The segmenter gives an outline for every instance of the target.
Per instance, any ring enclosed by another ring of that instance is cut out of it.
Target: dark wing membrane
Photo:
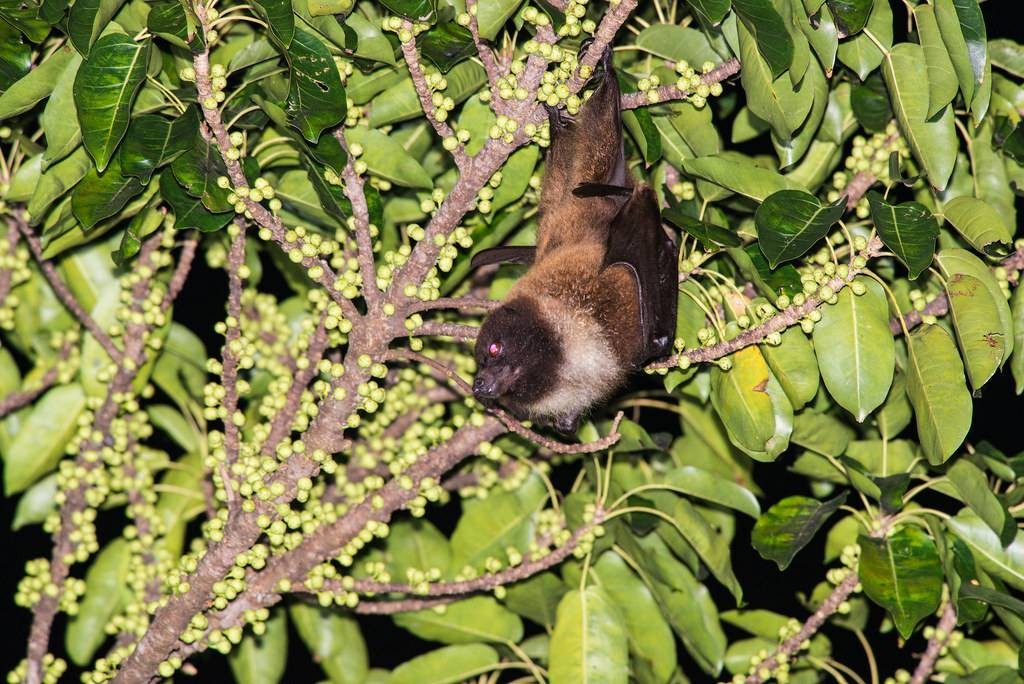
[[[612,221],[607,246],[605,268],[615,265],[627,266],[635,276],[639,294],[640,326],[643,336],[641,364],[663,357],[671,352],[675,331],[678,288],[677,246],[661,226],[660,213],[655,195],[649,186],[641,185],[636,187],[631,197]]]
[[[585,182],[578,185],[572,190],[572,194],[576,197],[580,198],[603,197],[628,197],[632,195],[632,188],[627,186],[613,185],[609,184]]]
[[[535,256],[536,248],[532,246],[502,246],[482,250],[471,257],[471,269],[476,269],[482,266],[501,263],[532,264]]]

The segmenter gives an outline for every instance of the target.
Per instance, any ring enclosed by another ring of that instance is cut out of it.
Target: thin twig
[[[684,99],[690,96],[692,92],[681,90],[674,85],[666,85],[656,89],[657,97],[654,102],[649,101],[647,94],[643,92],[629,93],[621,95],[621,108],[627,110],[671,101]],[[700,77],[703,84],[709,85],[723,81],[738,73],[741,65],[737,59],[731,58]]]
[[[55,294],[80,324],[89,331],[115,364],[122,359],[122,351],[116,347],[108,335],[85,310],[61,278],[52,262],[43,257],[42,252],[41,242],[19,213],[14,213],[10,217],[28,244],[42,272]]]
[[[413,300],[406,309],[406,313],[410,315],[416,313],[430,310],[453,309],[463,311],[477,309],[489,311],[501,306],[502,302],[494,300],[466,297],[458,298],[441,298],[429,301]]]
[[[354,159],[349,149],[343,130],[340,126],[333,131],[334,136],[345,151],[347,156],[346,164],[342,172],[342,178],[345,183],[343,191],[351,203],[355,228],[355,234],[358,251],[357,258],[362,279],[362,292],[369,308],[374,311],[381,303],[382,293],[376,282],[376,269],[373,254],[373,247],[370,231],[370,222],[369,211],[364,188],[364,181],[355,170]]]
[[[418,336],[445,336],[463,340],[472,341],[476,339],[479,329],[477,326],[440,321],[426,321],[411,333]]]
[[[948,601],[944,608],[933,637],[929,639],[927,647],[910,680],[910,684],[923,684],[928,680],[932,673],[942,649],[946,644],[956,626],[957,615],[952,601]]]

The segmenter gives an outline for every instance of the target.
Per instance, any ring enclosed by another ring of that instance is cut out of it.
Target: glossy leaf
[[[874,2],[868,18],[867,30],[841,42],[838,46],[837,56],[840,61],[854,71],[863,82],[882,62],[885,54],[873,40],[866,35],[868,30],[886,51],[892,46],[893,36],[893,22],[892,5],[888,2]]]
[[[334,60],[327,48],[317,36],[297,28],[288,47],[287,55],[291,69],[291,83],[285,109],[289,122],[299,130],[306,140],[315,143],[324,129],[334,126],[344,120],[346,112],[346,96]]]
[[[477,16],[480,36],[486,40],[492,40],[497,37],[500,30],[521,6],[523,0],[480,0],[477,5]]]
[[[780,570],[785,570],[799,551],[809,543],[828,519],[846,499],[846,493],[824,502],[802,496],[791,496],[780,501],[767,510],[757,521],[751,533],[751,544],[763,558],[776,562]]]
[[[868,278],[860,278],[866,290],[862,296],[855,295],[849,286],[840,290],[836,304],[821,307],[822,318],[814,327],[813,340],[822,379],[836,402],[861,422],[885,400],[892,382],[895,365],[895,346],[888,322],[888,304],[884,293],[878,284]]]
[[[758,230],[758,242],[773,269],[781,262],[793,260],[801,256],[826,235],[829,229],[845,213],[845,197],[831,204],[823,204],[815,197],[803,191],[793,190],[783,190],[768,196],[755,213],[755,220]]]
[[[291,3],[286,0],[255,0],[254,4],[258,12],[267,23],[274,38],[285,48],[290,48],[293,40],[297,32],[295,28],[295,20]]]
[[[564,596],[559,604],[556,625],[551,639],[549,673],[550,684],[575,684],[582,681],[591,684],[625,684],[628,680],[628,638],[623,620],[612,600],[598,587],[592,585],[583,590],[572,590]]]
[[[845,38],[860,32],[867,23],[873,4],[873,0],[827,0],[827,4],[839,30],[839,38]]]
[[[779,75],[759,52],[760,45],[755,36],[743,23],[739,28],[740,59],[744,66],[740,73],[741,82],[747,97],[747,105],[752,113],[770,124],[773,132],[781,138],[789,138],[807,118],[813,101],[813,94],[806,84],[796,87],[788,74]]]
[[[335,611],[298,602],[289,605],[289,616],[292,624],[305,644],[332,684],[363,684],[368,671],[368,655],[366,645],[357,622],[354,618],[342,615]]]
[[[110,20],[124,4],[124,0],[77,0],[71,6],[68,18],[68,32],[72,45],[84,56],[88,56],[93,45]]]
[[[364,152],[360,159],[366,163],[370,172],[401,186],[414,188],[429,189],[433,187],[433,181],[423,166],[404,150],[401,144],[378,130],[357,127],[346,130],[345,134],[349,144],[357,143],[363,146]]]
[[[871,215],[880,237],[887,247],[907,266],[910,278],[914,279],[931,264],[935,247],[935,240],[939,231],[937,223],[929,210],[918,202],[907,202],[895,205],[889,203],[874,191],[868,193]]]
[[[946,522],[947,526],[970,548],[979,566],[992,575],[1006,582],[1019,591],[1024,590],[1024,533],[1018,530],[1012,541],[1004,547],[998,534],[991,529],[978,515],[969,509],[963,509],[957,515]]]
[[[78,384],[67,384],[50,389],[37,400],[11,445],[3,455],[5,492],[8,496],[24,490],[54,467],[64,453],[64,448],[77,429],[77,417],[85,407],[85,394]]]
[[[470,31],[460,25],[451,23],[444,23],[435,26],[418,38],[417,44],[423,55],[433,63],[443,73],[447,73],[457,64],[475,54],[476,49]]]
[[[905,640],[912,634],[918,622],[935,611],[941,598],[943,578],[942,568],[936,548],[930,537],[918,527],[904,526],[884,539],[861,535],[858,540],[861,548],[859,575],[866,595],[875,602],[888,610],[899,633]]]
[[[792,426],[793,410],[784,391],[772,374],[761,352],[754,346],[737,351],[732,357],[733,364],[731,370],[712,369],[712,402],[729,435],[730,441],[753,458],[764,461],[772,461],[788,447]]]
[[[171,173],[165,171],[160,178],[160,187],[163,198],[167,203],[174,215],[175,226],[178,230],[195,229],[205,232],[213,232],[221,229],[231,220],[234,215],[231,211],[215,213],[208,210],[200,198],[191,196],[179,184]]]
[[[457,684],[490,671],[499,662],[499,654],[492,648],[482,644],[470,644],[445,647],[408,660],[393,671],[386,684]]]
[[[971,276],[980,282],[988,292],[988,296],[978,298],[990,303],[995,307],[1000,323],[996,333],[1003,349],[1003,361],[1009,356],[1015,347],[1014,334],[1016,330],[1013,317],[1002,289],[989,268],[981,259],[967,250],[956,248],[948,248],[939,252],[936,258],[946,279],[959,274]]]
[[[774,376],[782,387],[794,410],[801,409],[816,396],[819,386],[820,374],[812,346],[806,335],[794,326],[782,333],[780,345],[762,345],[760,349]]]
[[[958,342],[972,387],[977,391],[993,376],[1006,356],[1007,345],[1013,339],[1004,335],[1001,324],[999,306],[1005,307],[1005,299],[993,300],[985,284],[973,276],[959,273],[947,279],[945,286]]]
[[[706,250],[711,250],[716,246],[723,246],[736,247],[742,245],[742,240],[737,234],[726,228],[706,221],[702,221],[685,214],[680,209],[669,208],[662,211],[663,219],[679,228],[691,236],[697,238]]]
[[[194,108],[189,108],[185,113],[173,120],[157,115],[143,115],[133,120],[129,127],[126,138],[119,151],[122,172],[124,175],[137,176],[144,182],[148,181],[156,169],[174,160],[177,156],[191,148],[198,132],[198,116]]]
[[[777,77],[790,67],[793,57],[793,43],[782,18],[769,0],[733,0],[732,5],[733,9],[756,40],[758,50],[769,66],[773,77]]]
[[[890,100],[902,131],[916,158],[922,165],[931,185],[940,191],[945,189],[953,170],[958,147],[951,108],[945,108],[938,118],[928,118],[930,95],[926,61],[923,47],[916,44],[902,43],[893,47],[884,59],[883,73],[890,95]]]
[[[60,81],[62,75],[70,64],[77,60],[77,55],[68,45],[56,51],[41,63],[0,94],[0,119],[8,119],[29,110],[37,103],[49,96]]]
[[[544,488],[537,479],[532,479],[515,491],[496,494],[485,500],[469,501],[464,504],[464,512],[451,536],[452,567],[460,570],[466,565],[481,566],[487,557],[502,555],[511,545],[524,551],[532,534],[534,514],[541,504],[545,496]]]
[[[733,152],[685,161],[684,169],[687,173],[710,181],[727,189],[760,202],[775,192],[782,190],[803,190],[800,185],[773,171],[753,165],[750,159]]]
[[[264,623],[265,631],[260,635],[246,634],[238,645],[233,648],[228,656],[228,662],[236,681],[240,684],[276,684],[281,681],[284,675],[288,651],[287,617],[283,609],[272,611],[270,618]]]
[[[109,638],[104,629],[109,620],[119,612],[130,597],[126,590],[129,572],[131,568],[131,555],[127,539],[116,538],[105,546],[93,559],[85,575],[86,595],[79,605],[78,613],[68,623],[65,640],[69,655],[75,664],[84,665],[90,663],[99,648]]]
[[[154,34],[182,48],[200,51],[205,47],[206,39],[202,32],[201,25],[193,9],[187,3],[182,3],[177,0],[160,0],[152,4],[147,20],[147,28]]]
[[[685,466],[673,470],[666,475],[664,483],[672,488],[675,492],[713,502],[744,513],[754,518],[760,515],[760,507],[755,496],[748,490],[709,471],[690,466]]]
[[[207,141],[197,136],[186,152],[174,159],[170,166],[170,170],[177,181],[191,196],[201,199],[204,206],[212,212],[225,212],[233,208],[227,200],[228,191],[218,186],[217,179],[227,175],[227,170],[214,140]]]
[[[379,94],[373,101],[369,121],[370,127],[375,128],[424,116],[423,108],[411,79],[407,78]],[[486,82],[486,75],[482,67],[472,61],[462,61],[453,67],[446,76],[448,87],[444,92],[445,96],[451,98],[456,104],[462,102],[476,92]]]
[[[43,164],[47,166],[66,157],[81,144],[81,130],[74,104],[74,86],[75,76],[82,62],[81,56],[76,53],[65,67],[63,72],[56,77],[56,83],[42,113],[39,118],[40,125],[45,135],[46,147],[43,153]]]
[[[957,197],[946,203],[942,210],[947,221],[976,249],[992,256],[1006,257],[1012,250],[1013,231],[993,208],[982,200],[970,197]]]
[[[96,41],[87,58],[80,67],[75,78],[74,97],[85,147],[93,158],[99,171],[106,169],[128,127],[130,111],[135,95],[145,78],[149,49],[148,41],[136,42],[124,34],[110,33]]]
[[[519,617],[489,597],[476,596],[447,605],[443,613],[439,613],[430,608],[414,612],[397,614],[394,619],[396,625],[423,639],[450,644],[466,644],[480,642],[519,642],[523,635],[523,626]]]
[[[1015,522],[997,496],[992,492],[987,478],[982,470],[966,459],[960,458],[947,470],[947,476],[965,503],[1006,543],[1012,541],[1016,528]]]
[[[959,86],[956,73],[948,51],[943,41],[935,15],[934,7],[929,4],[920,4],[913,11],[918,30],[919,40],[925,56],[929,89],[929,104],[926,117],[931,119],[944,107],[951,102],[957,93]]]
[[[30,225],[37,225],[44,219],[47,211],[53,203],[67,195],[93,168],[91,160],[83,147],[78,147],[71,155],[51,166],[39,177],[35,190],[28,202],[27,208],[30,218]]]
[[[111,161],[104,172],[98,173],[95,168],[91,168],[80,183],[76,185],[72,195],[72,210],[86,231],[101,221],[118,213],[134,197],[142,192],[144,185],[139,179],[133,176],[127,176],[122,173],[119,161],[115,159]]]
[[[937,22],[957,76],[964,99],[968,104],[972,103],[983,81],[987,59],[987,43],[985,23],[977,0],[935,0],[935,13]]]
[[[909,336],[907,372],[907,392],[913,406],[921,445],[929,462],[935,465],[945,462],[959,447],[970,428],[973,408],[970,394],[966,386],[963,365],[951,338],[940,326],[926,325]]]

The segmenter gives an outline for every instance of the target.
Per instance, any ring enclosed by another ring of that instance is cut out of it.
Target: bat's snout
[[[497,398],[499,394],[496,378],[490,374],[480,373],[474,380],[472,387],[472,391],[475,398],[479,400],[492,400]]]

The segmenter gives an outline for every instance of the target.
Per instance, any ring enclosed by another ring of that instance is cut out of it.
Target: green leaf
[[[685,161],[684,167],[685,173],[708,180],[722,187],[762,203],[770,195],[781,190],[806,190],[801,185],[772,170],[755,165],[751,159],[736,153],[725,153]]]
[[[1024,602],[1005,593],[990,588],[975,584],[967,583],[961,584],[960,596],[981,601],[990,605],[1003,607],[1009,609],[1019,617],[1024,617]]]
[[[67,24],[69,38],[77,51],[87,58],[94,43],[123,4],[125,0],[76,0],[70,10]]]
[[[702,23],[709,26],[716,26],[721,22],[730,9],[730,0],[693,0],[688,4],[692,10]]]
[[[924,50],[921,46],[910,43],[902,43],[893,47],[884,60],[883,73],[890,95],[891,104],[899,122],[902,131],[916,158],[922,165],[931,185],[939,191],[944,190],[952,173],[958,147],[951,108],[945,108],[938,118],[929,118],[929,84]]]
[[[78,607],[78,612],[68,623],[65,641],[69,656],[74,663],[83,667],[91,662],[96,652],[108,637],[104,629],[110,619],[120,612],[129,597],[126,590],[131,563],[131,554],[127,540],[116,537],[95,556],[85,576],[86,592]]]
[[[49,167],[39,178],[32,196],[27,205],[30,225],[38,225],[45,217],[47,211],[54,202],[65,197],[93,168],[91,160],[84,147],[78,147],[75,152],[59,162]]]
[[[831,204],[822,204],[815,196],[800,190],[784,190],[772,194],[759,206],[755,214],[759,244],[773,269],[780,263],[800,257],[827,234],[828,230],[840,219],[845,211],[845,196]]]
[[[15,0],[3,0],[0,4],[0,18],[23,34],[33,43],[40,43],[50,34],[50,26],[45,20],[38,18],[39,10],[35,2],[27,2]]]
[[[540,156],[540,149],[536,146],[530,145],[519,149],[511,154],[501,169],[502,181],[494,191],[494,195],[491,201],[492,212],[497,212],[521,198],[526,191]]]
[[[179,230],[184,230],[192,228],[205,232],[214,232],[221,229],[231,220],[234,215],[232,211],[215,213],[209,211],[204,205],[201,199],[190,195],[179,184],[171,173],[164,172],[160,178],[160,189],[163,198],[167,203],[174,215],[175,227]]]
[[[57,510],[56,498],[57,490],[57,474],[55,473],[38,481],[22,494],[18,501],[11,524],[11,530],[16,531],[28,525],[43,523],[49,515]]]
[[[935,240],[939,232],[938,224],[930,211],[918,202],[907,202],[896,205],[890,204],[877,192],[871,191],[868,195],[872,219],[883,242],[908,268],[910,279],[915,279],[931,264],[935,248]]]
[[[380,131],[357,126],[346,130],[345,134],[349,145],[358,144],[363,147],[363,154],[359,159],[366,163],[370,172],[403,187],[425,189],[430,190],[433,186],[433,181],[422,165],[406,152],[400,143]]]
[[[627,634],[629,650],[633,657],[634,670],[640,662],[653,673],[656,681],[667,682],[676,666],[676,648],[672,631],[662,615],[656,600],[647,587],[615,552],[604,552],[592,567],[590,576],[622,615]]]
[[[298,129],[308,141],[315,143],[324,129],[337,125],[344,120],[346,113],[346,96],[333,58],[324,43],[315,35],[297,28],[288,47],[287,55],[291,70],[291,82],[286,107],[286,112],[289,122]]]
[[[747,29],[746,24],[740,24],[739,31],[740,58],[745,67],[740,71],[741,82],[747,98],[747,105],[752,113],[770,124],[773,132],[782,139],[788,139],[808,117],[813,101],[813,93],[807,82],[801,82],[799,87],[795,87],[789,75],[778,75],[761,55],[754,34]]]
[[[1007,544],[1012,540],[1017,528],[1015,522],[1000,500],[993,492],[983,471],[964,457],[956,460],[947,472],[947,477],[959,494],[962,500]],[[1005,536],[1009,531],[1009,539]]]
[[[171,162],[180,154],[190,149],[198,134],[198,116],[194,106],[175,119],[171,120],[159,115],[142,115],[131,122],[124,142],[119,151],[122,174],[139,177],[144,182],[148,182],[155,170],[161,166]]]
[[[1011,301],[1012,309],[1015,350],[1011,360],[1011,370],[1015,383],[1016,394],[1020,395],[1024,389],[1024,288],[1017,287],[1014,291]]]
[[[287,0],[255,0],[255,8],[268,25],[272,36],[286,49],[290,48],[296,34],[295,25],[295,20],[292,8],[292,3]]]
[[[637,35],[634,44],[638,49],[658,57],[675,62],[685,61],[696,68],[708,61],[716,63],[722,59],[711,46],[705,34],[693,28],[663,23],[652,23]],[[726,10],[729,2],[725,1]],[[695,9],[695,5],[691,3],[691,7]]]
[[[866,595],[889,612],[898,631],[904,639],[909,638],[919,621],[934,612],[938,606],[942,594],[943,573],[937,550],[930,537],[918,527],[904,526],[883,540],[862,535],[858,539],[861,550],[859,575]]]
[[[526,580],[509,585],[503,602],[510,610],[539,624],[550,630],[555,625],[557,604],[568,590],[567,585],[551,572],[544,572]]]
[[[793,60],[794,46],[783,19],[769,0],[733,0],[732,7],[744,25],[756,41],[758,50],[769,66],[773,78],[777,77],[789,68]]]
[[[921,444],[929,463],[938,465],[946,461],[959,447],[970,428],[973,408],[970,394],[966,386],[964,370],[955,346],[945,330],[936,325],[926,325],[909,336],[907,371],[907,392],[915,411],[917,429]]]
[[[74,104],[74,96],[73,92],[75,77],[82,62],[81,56],[75,53],[65,67],[64,71],[56,77],[56,84],[39,119],[40,125],[44,133],[47,147],[43,154],[43,164],[47,167],[54,162],[62,159],[79,147],[81,140],[81,130]]]
[[[131,107],[136,93],[145,78],[149,52],[149,41],[136,42],[124,34],[110,33],[97,40],[88,57],[79,68],[74,85],[74,97],[85,146],[95,161],[99,171],[105,170],[128,127]]]
[[[451,536],[452,559],[451,566],[455,571],[461,571],[464,566],[481,567],[488,556],[502,556],[509,546],[525,551],[532,537],[534,515],[540,507],[546,495],[544,488],[538,480],[531,478],[526,484],[514,491],[495,494],[484,500],[465,501],[463,507],[464,512]]]
[[[802,496],[793,496],[785,498],[774,505],[758,519],[751,533],[751,544],[763,558],[776,562],[780,570],[785,570],[799,551],[809,543],[827,520],[845,500],[847,495],[844,493],[825,502]]]
[[[173,439],[187,453],[196,452],[199,448],[199,442],[196,433],[178,409],[164,404],[157,404],[146,407],[146,411],[151,423]]]
[[[74,50],[67,45],[56,51],[41,63],[0,94],[0,119],[9,119],[30,109],[42,100],[50,96],[56,86],[64,75],[69,65],[76,61],[77,56]]]
[[[742,239],[738,235],[727,228],[706,221],[702,221],[683,213],[679,208],[669,208],[662,211],[662,218],[692,236],[700,240],[704,248],[709,251],[718,246],[739,247],[742,243]]]
[[[218,186],[217,179],[227,175],[227,170],[215,141],[196,136],[187,150],[171,163],[170,169],[174,177],[189,194],[202,200],[203,205],[212,212],[225,212],[234,208],[227,200],[228,191]]]
[[[794,410],[799,410],[817,395],[820,377],[817,361],[811,344],[806,335],[798,328],[794,326],[782,333],[781,344],[776,346],[765,344],[759,346],[774,376],[782,387]]]
[[[969,546],[977,562],[984,570],[1008,583],[1018,590],[1024,590],[1024,532],[1018,531],[1011,543],[1005,546],[1001,543],[999,534],[995,532],[972,510],[964,508],[954,517],[946,521],[947,526],[965,543]]]
[[[813,341],[822,378],[830,393],[838,404],[854,415],[860,423],[885,400],[892,382],[895,365],[895,346],[888,322],[888,307],[885,295],[880,285],[868,278],[862,277],[855,280],[866,287],[865,293],[860,296],[854,294],[850,286],[839,291],[837,304],[821,307],[821,320],[814,326]]]
[[[988,297],[981,296],[977,299],[989,301],[994,305],[999,318],[1000,324],[997,330],[1003,350],[1003,360],[1009,357],[1014,348],[1014,320],[1002,289],[988,266],[979,258],[967,250],[956,248],[947,248],[939,252],[936,257],[943,273],[947,279],[959,274],[972,276],[987,288]]]
[[[920,3],[913,11],[918,30],[919,40],[925,56],[929,89],[929,104],[926,118],[931,119],[944,107],[952,101],[958,90],[959,86],[956,73],[948,51],[942,40],[933,5]]]
[[[191,5],[177,0],[160,0],[152,4],[147,20],[147,27],[149,31],[179,47],[191,50],[195,52],[200,52],[206,47],[206,39],[202,31],[201,25]]]
[[[970,197],[961,196],[951,200],[943,206],[943,214],[946,220],[976,249],[990,256],[1006,257],[1012,251],[1013,231],[993,208],[983,200]]]
[[[113,216],[123,209],[129,200],[141,193],[145,187],[137,177],[123,175],[118,159],[113,159],[103,172],[99,173],[96,168],[91,168],[80,183],[76,185],[72,194],[72,211],[85,230],[91,229],[102,220]]]
[[[712,404],[726,428],[731,442],[753,458],[764,461],[774,461],[788,446],[792,426],[793,410],[782,388],[772,374],[761,352],[754,346],[737,351],[731,358],[733,363],[731,370],[724,371],[716,367],[711,372],[711,394]]]
[[[0,93],[4,92],[20,79],[30,72],[32,64],[32,50],[27,42],[12,26],[0,21]]]
[[[79,384],[67,384],[50,389],[36,401],[10,446],[3,455],[5,495],[9,496],[26,489],[55,466],[63,455],[65,446],[77,431],[77,417],[85,407],[85,396]]]
[[[356,32],[358,40],[355,56],[392,65],[397,65],[395,57],[395,51],[388,39],[383,35],[379,23],[371,22],[358,12],[352,12],[345,19],[345,26]]]
[[[277,684],[284,676],[288,651],[288,635],[286,614],[283,609],[273,610],[270,618],[264,623],[265,631],[259,635],[248,633],[244,635],[240,643],[231,649],[227,659],[237,684]]]
[[[1024,77],[1024,48],[1018,43],[1009,39],[998,38],[988,41],[988,49],[990,60],[993,66],[1000,68],[1018,77]]]
[[[420,36],[417,40],[417,45],[425,58],[429,59],[442,73],[447,73],[457,64],[475,54],[475,47],[471,32],[467,29],[457,24],[451,23],[443,23],[435,26]]]
[[[878,74],[874,74],[863,84],[854,84],[851,89],[850,104],[858,122],[869,131],[877,133],[885,130],[893,116],[887,91],[884,82]]]
[[[332,684],[363,684],[369,668],[367,648],[357,621],[332,610],[297,602],[289,605],[289,616],[300,637],[323,670]]]
[[[429,22],[433,17],[435,10],[435,6],[433,0],[381,0],[382,5],[393,12],[413,21],[421,20]]]
[[[601,588],[592,585],[583,590],[572,590],[565,595],[559,604],[556,625],[551,639],[549,673],[550,684],[576,684],[582,682],[590,684],[625,684],[628,680],[628,639],[623,620],[614,604]]]
[[[840,61],[854,71],[862,81],[866,80],[871,72],[879,66],[884,58],[884,52],[867,36],[868,31],[887,50],[891,47],[893,39],[893,20],[892,7],[888,1],[874,2],[868,19],[867,30],[839,43],[837,54]]]
[[[987,59],[987,43],[985,22],[977,0],[935,0],[935,16],[944,42],[956,73],[966,103],[971,104],[983,81]]]
[[[998,306],[1006,307],[1005,299],[993,300],[985,284],[973,276],[959,273],[949,278],[944,285],[953,317],[954,327],[972,387],[977,390],[991,378],[1006,357],[1007,345],[1013,339],[1003,334]]]
[[[480,36],[485,40],[494,40],[500,30],[519,8],[523,0],[480,0],[477,4],[477,17]]]
[[[839,38],[845,38],[860,32],[866,25],[873,6],[873,0],[827,0],[827,4],[834,18],[839,31]]]
[[[744,513],[754,518],[760,515],[760,507],[755,496],[749,490],[710,471],[691,466],[685,466],[669,471],[664,480],[664,484],[670,486],[674,492],[707,500]]]
[[[423,639],[450,644],[463,644],[492,641],[497,642],[519,642],[523,635],[523,624],[519,617],[499,604],[492,597],[476,596],[447,605],[443,613],[439,613],[430,608],[414,612],[396,614],[393,619],[396,625]]]
[[[819,413],[808,408],[796,415],[794,420],[793,443],[800,445],[817,453],[837,457],[846,452],[847,447],[856,434],[843,422],[827,413]]]
[[[386,684],[457,684],[492,670],[499,660],[499,654],[492,648],[482,644],[448,646],[408,660],[392,672]]]

